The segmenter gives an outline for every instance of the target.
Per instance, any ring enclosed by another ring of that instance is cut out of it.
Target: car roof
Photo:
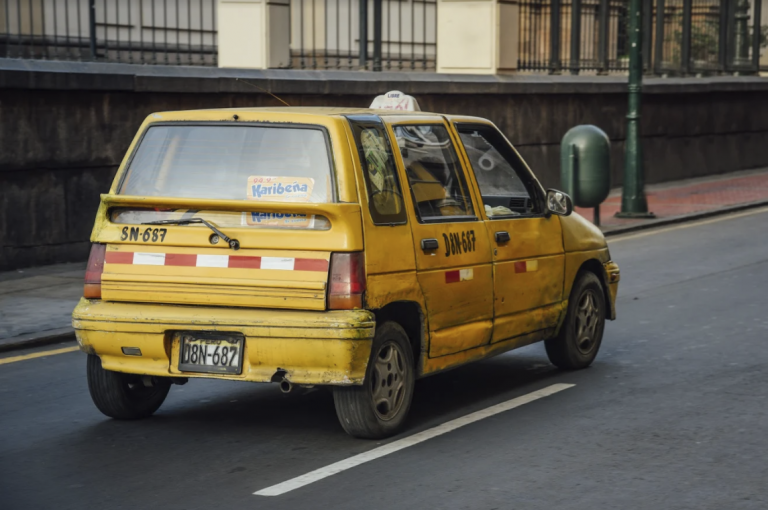
[[[182,114],[188,118],[194,118],[197,114],[201,116],[208,116],[213,113],[219,112],[223,113],[234,114],[240,112],[244,113],[248,112],[255,113],[261,112],[268,113],[277,113],[303,115],[328,116],[357,115],[367,114],[388,115],[427,116],[442,115],[436,113],[417,111],[387,110],[379,109],[360,108],[342,107],[302,107],[263,107],[241,108],[223,108],[158,112],[158,114]]]

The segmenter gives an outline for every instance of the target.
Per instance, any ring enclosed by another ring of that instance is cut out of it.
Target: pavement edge
[[[768,199],[758,201],[734,205],[711,210],[698,212],[666,218],[654,220],[647,220],[647,222],[609,229],[603,232],[604,236],[608,237],[666,226],[682,223],[690,222],[717,216],[725,215],[746,210],[768,206]]]
[[[33,333],[10,338],[0,339],[0,353],[30,348],[76,340],[74,330],[70,327],[66,327],[37,333]]]

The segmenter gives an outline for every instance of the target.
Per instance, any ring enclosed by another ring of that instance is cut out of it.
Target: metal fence
[[[299,69],[362,69],[375,70],[434,71],[436,59],[437,5],[435,0],[291,0],[291,45],[292,67]]]
[[[643,49],[646,71],[658,74],[683,74],[729,72],[758,72],[760,48],[767,45],[768,27],[761,27],[761,0],[644,0],[642,13],[643,23]],[[583,71],[605,73],[626,71],[628,66],[628,0],[520,0],[520,27],[519,66],[520,70],[579,73]]]
[[[217,0],[0,0],[0,57],[15,58],[100,61],[176,65],[217,65]],[[435,71],[437,49],[437,0],[290,0],[290,25],[291,69],[319,69]],[[646,70],[657,74],[681,74],[758,71],[760,49],[768,46],[768,26],[760,26],[762,0],[643,0],[643,48]],[[519,0],[519,69],[524,71],[612,73],[626,71],[628,63],[627,32],[628,0]]]
[[[541,0],[521,0],[520,48],[519,68],[525,70],[548,70],[557,72],[563,69],[612,71],[626,69],[627,0],[583,0],[579,1]]]
[[[217,65],[217,0],[0,0],[0,57],[11,58],[69,60],[87,60],[147,64],[184,65]],[[362,69],[375,70],[434,71],[436,59],[436,0],[290,0],[291,67],[299,69]]]
[[[216,65],[217,57],[216,34],[216,0],[0,0],[0,55],[9,58],[72,60],[96,60],[131,63],[189,65]]]

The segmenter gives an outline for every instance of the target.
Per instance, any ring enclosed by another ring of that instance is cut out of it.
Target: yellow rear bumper
[[[269,382],[278,371],[285,371],[287,379],[296,384],[315,384],[338,385],[362,384],[371,348],[375,327],[374,314],[364,310],[336,311],[324,312],[145,304],[106,302],[82,298],[73,313],[73,325],[81,350],[99,356],[105,369],[121,372],[157,376],[196,377],[263,382]],[[242,374],[207,374],[178,371],[179,342],[174,332],[195,331],[229,331],[243,334],[245,338]],[[121,347],[139,347],[142,356],[124,355]]]

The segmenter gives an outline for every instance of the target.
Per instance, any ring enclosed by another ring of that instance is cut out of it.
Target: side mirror
[[[548,212],[558,215],[567,216],[573,212],[573,203],[571,197],[566,193],[553,189],[549,189],[547,192],[547,202],[546,204]]]

